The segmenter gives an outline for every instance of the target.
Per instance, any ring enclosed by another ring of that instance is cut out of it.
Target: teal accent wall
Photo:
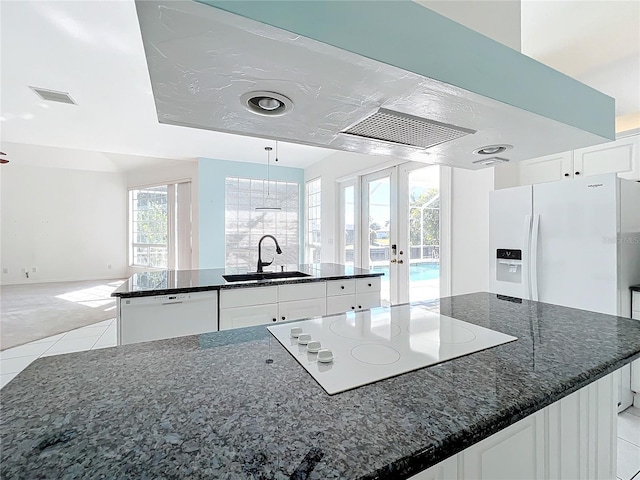
[[[199,268],[224,268],[225,262],[225,237],[224,233],[225,217],[225,177],[233,177],[267,179],[267,166],[260,164],[201,158],[198,161],[198,195],[199,217]],[[300,214],[300,256],[304,251],[304,224],[303,220],[304,196],[304,169],[271,165],[269,175],[272,180],[299,182]],[[257,245],[256,247],[256,261],[257,259]]]
[[[611,140],[615,140],[615,100],[604,94],[491,39],[411,1],[258,1],[198,0],[202,3],[298,34],[318,41],[458,87],[575,127]]]

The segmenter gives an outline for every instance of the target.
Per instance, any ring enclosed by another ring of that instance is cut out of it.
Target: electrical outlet
[[[33,272],[31,273],[37,273],[38,271],[38,267],[32,267],[31,271]]]

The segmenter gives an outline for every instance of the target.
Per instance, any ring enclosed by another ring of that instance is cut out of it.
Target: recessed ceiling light
[[[253,113],[268,116],[280,116],[293,110],[293,103],[290,99],[283,95],[275,92],[258,91],[244,93],[240,98],[242,105]]]
[[[492,145],[482,147],[474,151],[474,154],[485,155],[493,155],[504,152],[509,149],[513,148],[512,145],[502,144]]]
[[[61,103],[77,105],[77,103],[73,99],[67,92],[57,91],[41,88],[29,86],[40,98],[44,100],[57,102]]]

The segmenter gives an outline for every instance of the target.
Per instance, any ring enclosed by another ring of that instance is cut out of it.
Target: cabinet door
[[[347,295],[355,293],[355,279],[345,279],[343,280],[335,280],[327,282],[327,296]]]
[[[574,155],[574,175],[588,176],[606,173],[619,173],[619,177],[629,179],[640,179],[640,163],[639,159],[640,141],[639,135],[619,139],[615,141],[591,147],[575,150]]]
[[[360,278],[356,279],[356,293],[361,293],[380,292],[381,288],[381,277],[368,277],[366,278]]]
[[[359,310],[372,308],[379,307],[381,303],[380,298],[380,292],[370,292],[366,293],[360,293],[356,294],[356,309]]]
[[[544,425],[542,412],[537,412],[478,443],[465,450],[463,455],[464,473],[464,478],[474,478],[480,480],[496,480],[500,479],[509,480],[531,480],[544,478]]]
[[[222,309],[274,303],[278,301],[278,286],[269,286],[267,287],[237,288],[227,289],[220,290],[220,308]]]
[[[312,299],[284,302],[279,302],[279,321],[296,320],[318,316],[326,315],[325,297]]]
[[[326,297],[326,314],[329,315],[351,311],[356,309],[356,296],[352,294],[353,295],[345,295]],[[379,300],[379,293],[378,295],[378,302]]]
[[[322,281],[317,282],[280,285],[278,296],[280,302],[285,302],[309,299],[324,298],[326,295],[326,282]]]
[[[573,152],[569,151],[553,155],[526,160],[519,163],[519,185],[528,185],[556,181],[573,177]]]
[[[225,330],[271,323],[277,321],[278,311],[278,303],[273,304],[253,305],[253,306],[230,308],[220,310],[220,330]]]

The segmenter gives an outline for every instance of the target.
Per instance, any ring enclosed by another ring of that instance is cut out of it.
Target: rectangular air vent
[[[476,164],[481,164],[487,166],[505,163],[509,162],[509,160],[501,157],[491,157],[489,158],[483,158],[476,160],[471,163]]]
[[[77,105],[77,103],[71,98],[69,94],[65,92],[57,91],[46,89],[30,86],[30,87],[40,98],[44,100]]]
[[[346,134],[424,149],[433,146],[476,132],[472,130],[402,113],[380,108],[377,112],[343,131],[342,133]]]

